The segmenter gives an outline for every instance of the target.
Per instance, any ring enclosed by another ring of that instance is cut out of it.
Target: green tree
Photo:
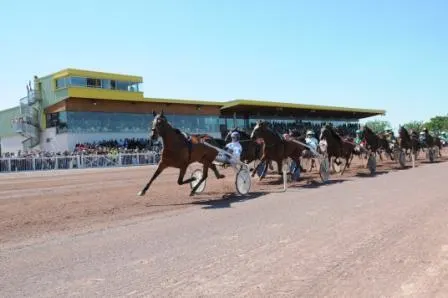
[[[403,125],[407,130],[411,130],[419,132],[423,129],[424,123],[423,121],[412,121]]]
[[[388,121],[380,120],[374,120],[370,121],[367,121],[364,125],[369,127],[373,132],[377,133],[381,133],[385,131],[386,129],[390,129],[391,127],[390,123]]]
[[[448,131],[448,115],[444,116],[436,116],[430,119],[431,120],[424,124],[428,130],[436,132],[436,133],[444,131]]]

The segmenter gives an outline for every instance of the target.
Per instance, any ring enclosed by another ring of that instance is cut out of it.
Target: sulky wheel
[[[400,150],[398,154],[398,159],[400,166],[404,168],[406,165],[406,155],[404,151],[402,150]]]
[[[428,148],[427,155],[428,158],[431,163],[433,163],[435,158],[435,156],[433,148]]]
[[[194,188],[202,178],[203,176],[202,171],[201,169],[198,169],[194,170],[191,176],[191,178],[195,178],[195,180],[191,182],[190,181],[190,185],[191,189],[195,189]],[[198,194],[203,192],[206,186],[206,181],[205,179],[197,189],[195,193]]]
[[[374,175],[376,172],[376,158],[374,154],[370,154],[368,160],[367,165],[369,170],[372,175]]]
[[[439,147],[435,146],[437,147],[434,147],[434,155],[436,159],[440,157],[440,151]]]
[[[320,162],[319,173],[322,180],[322,182],[326,183],[329,179],[330,173],[330,164],[327,157],[322,157],[324,158],[320,158]]]
[[[243,166],[237,173],[236,175],[235,186],[238,193],[242,195],[246,195],[250,191],[251,185],[251,179],[250,172],[248,168]]]

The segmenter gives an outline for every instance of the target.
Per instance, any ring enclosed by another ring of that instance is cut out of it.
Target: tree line
[[[448,131],[448,114],[445,116],[436,116],[432,118],[427,122],[421,121],[412,121],[401,125],[405,127],[405,128],[409,130],[411,129],[415,131],[420,132],[423,128],[427,128],[428,130],[433,132],[437,134]],[[371,121],[367,121],[365,124],[376,133],[380,133],[385,131],[387,129],[391,129],[392,127],[389,121],[381,120],[373,120]]]

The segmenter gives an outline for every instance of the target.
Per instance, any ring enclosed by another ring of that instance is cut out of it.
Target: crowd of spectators
[[[271,128],[276,132],[280,134],[288,133],[290,129],[291,130],[297,130],[301,134],[305,134],[308,129],[314,131],[315,135],[318,136],[322,127],[322,123],[308,122],[303,121],[293,122],[288,123],[272,121],[270,124]],[[346,136],[355,137],[355,131],[359,128],[359,124],[355,123],[340,123],[342,124],[334,123],[336,124],[331,124],[341,136]],[[252,124],[252,130],[255,126],[255,124]]]
[[[156,162],[159,157],[153,154],[146,154],[144,153],[160,152],[160,143],[152,143],[146,139],[124,139],[122,140],[106,140],[98,142],[76,144],[73,151],[51,152],[38,150],[22,151],[15,153],[5,153],[0,156],[0,172],[5,171],[19,171],[39,169],[67,169],[80,167],[78,156],[83,156],[82,160],[89,164],[82,166],[93,167],[101,167],[110,166],[117,163],[119,154],[122,154],[120,163],[124,165],[139,164],[146,164]]]

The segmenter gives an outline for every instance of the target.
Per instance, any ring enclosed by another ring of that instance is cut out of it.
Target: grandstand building
[[[37,148],[46,151],[71,151],[77,143],[100,141],[109,139],[148,138],[148,127],[153,118],[152,110],[159,111],[163,109],[169,120],[174,126],[188,133],[205,133],[220,137],[227,129],[235,127],[250,129],[259,118],[285,124],[303,121],[317,123],[330,121],[336,125],[344,123],[356,123],[362,118],[385,114],[385,110],[378,110],[259,101],[239,99],[225,102],[186,100],[144,97],[141,87],[144,78],[135,76],[75,69],[66,69],[43,77],[34,77],[33,83],[28,86],[27,95],[19,100],[19,106],[0,112],[0,144],[3,152],[12,152]]]

